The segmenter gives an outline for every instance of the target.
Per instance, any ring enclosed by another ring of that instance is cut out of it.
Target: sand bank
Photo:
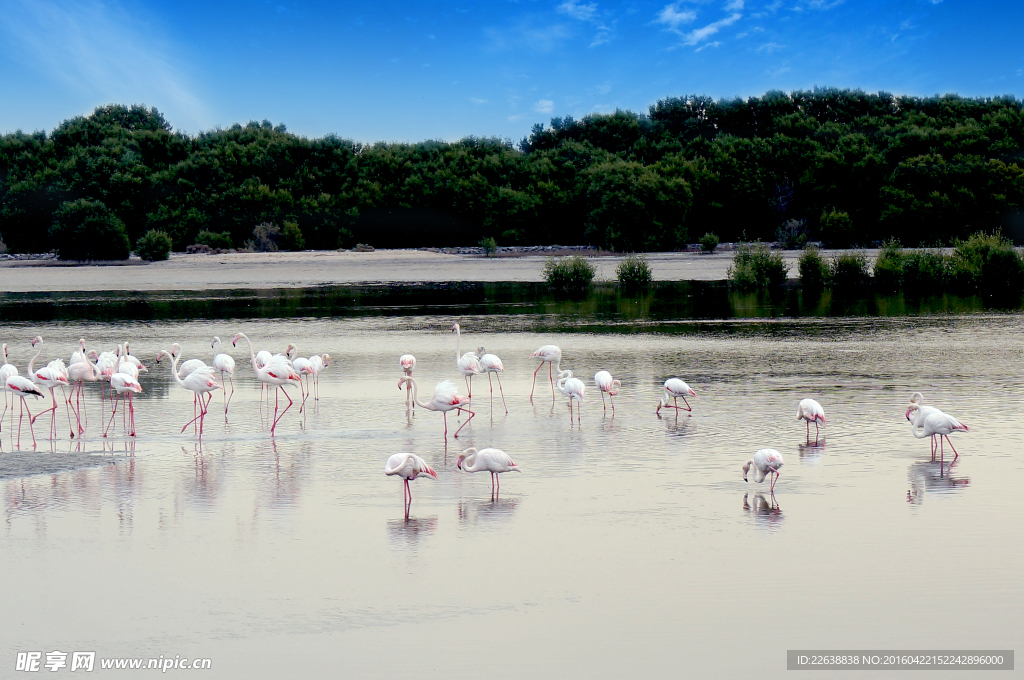
[[[0,266],[0,290],[14,292],[202,290],[301,287],[338,284],[465,281],[541,282],[545,256],[490,258],[472,255],[454,255],[414,250],[380,250],[367,253],[327,251],[174,255],[167,261],[155,263],[132,262],[132,266],[102,265],[63,266],[52,261],[3,262]],[[656,280],[723,280],[735,254],[727,251],[710,255],[672,252],[646,254]],[[624,259],[621,255],[593,257],[599,279],[614,279],[616,266]],[[784,251],[784,257],[791,266],[790,276],[796,278],[796,263],[801,251]],[[868,251],[869,260],[873,260],[878,251]]]

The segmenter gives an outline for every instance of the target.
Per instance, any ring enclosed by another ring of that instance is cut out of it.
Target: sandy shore
[[[168,261],[155,263],[135,262],[133,266],[65,266],[52,262],[6,262],[0,265],[0,289],[10,292],[46,292],[115,290],[134,291],[237,289],[303,287],[338,284],[461,281],[489,281],[534,282],[542,280],[543,256],[488,258],[471,255],[453,255],[415,250],[379,250],[369,253],[322,251],[196,255],[174,254]],[[733,251],[708,255],[672,252],[646,254],[656,280],[724,280],[733,259]],[[616,267],[623,255],[591,257],[597,268],[598,279],[614,280]],[[796,263],[801,251],[784,251],[784,257],[791,266],[790,277],[797,277]],[[878,251],[868,251],[869,260],[873,261]]]

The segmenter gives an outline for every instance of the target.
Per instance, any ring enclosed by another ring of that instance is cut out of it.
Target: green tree
[[[81,199],[74,201],[64,202],[54,215],[54,221],[50,228],[50,237],[60,259],[69,260],[122,260],[128,258],[130,246],[124,225],[118,217],[101,202]]]

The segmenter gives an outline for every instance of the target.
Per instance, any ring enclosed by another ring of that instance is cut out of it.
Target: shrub
[[[823,211],[820,220],[821,233],[822,239],[829,247],[838,248],[848,248],[857,243],[858,239],[854,229],[854,225],[848,213],[833,209],[829,211]]]
[[[545,264],[543,271],[546,281],[553,287],[568,289],[575,288],[582,289],[588,287],[594,278],[596,271],[594,266],[583,256],[576,255],[562,258],[549,258]]]
[[[874,277],[877,287],[888,290],[898,290],[902,284],[905,256],[899,241],[892,239],[883,243],[874,266]]]
[[[631,287],[640,287],[649,285],[653,278],[652,272],[649,265],[646,260],[642,255],[634,254],[629,254],[617,267],[616,272],[619,283],[624,286]]]
[[[50,237],[60,259],[122,260],[129,258],[130,244],[123,222],[101,202],[82,199],[74,201],[66,201],[54,212],[54,220],[49,230]]]
[[[278,241],[281,236],[281,231],[279,226],[274,223],[263,222],[257,225],[253,230],[253,240],[245,242],[247,247],[252,247],[255,251],[262,252],[272,252],[278,250]]]
[[[487,257],[493,257],[497,249],[497,241],[492,237],[487,237],[479,240],[479,246],[482,247]]]
[[[758,243],[756,244],[743,244],[738,248],[733,262],[728,271],[729,279],[741,288],[751,288],[781,285],[785,281],[789,268],[784,262],[781,252],[772,252],[767,244]]]
[[[299,251],[305,249],[305,239],[299,225],[295,222],[284,222],[282,231],[278,242],[281,249],[291,251]]]
[[[702,252],[709,253],[714,253],[720,242],[719,238],[715,233],[707,232],[699,240]]]
[[[789,250],[802,249],[808,240],[806,224],[806,220],[800,220],[790,219],[777,229],[777,238],[782,248]]]
[[[162,261],[168,259],[172,248],[172,239],[167,233],[157,230],[150,230],[138,239],[136,245],[136,251],[140,258],[149,261]]]
[[[830,278],[830,270],[829,265],[816,246],[808,245],[799,259],[798,268],[801,285],[808,289],[821,289]]]
[[[1019,292],[1024,285],[1024,263],[1014,249],[1012,243],[999,233],[989,235],[978,231],[965,241],[956,240],[954,251],[950,259],[949,272],[954,283],[960,287],[979,287],[987,293]]]
[[[949,265],[948,258],[940,251],[920,250],[904,254],[902,266],[902,285],[904,290],[910,292],[917,292],[927,289],[937,289],[943,286],[947,278]]]
[[[846,251],[833,256],[830,266],[830,273],[833,286],[839,288],[859,285],[867,281],[869,276],[869,268],[865,251]]]
[[[5,254],[7,251],[7,247],[3,240],[2,241],[2,237],[0,237],[0,254]]]
[[[228,249],[233,247],[231,235],[229,231],[224,231],[219,233],[208,230],[201,230],[198,234],[195,240],[196,244],[206,245],[212,248]]]

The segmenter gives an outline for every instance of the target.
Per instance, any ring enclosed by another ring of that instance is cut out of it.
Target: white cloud
[[[690,10],[680,11],[680,3],[676,2],[665,6],[658,15],[656,22],[666,25],[671,30],[678,32],[681,25],[693,22],[696,18],[696,13]]]
[[[735,13],[725,18],[689,32],[685,37],[685,44],[690,45],[695,45],[703,41],[712,35],[716,34],[723,28],[732,25],[743,16],[739,13]]]
[[[558,11],[574,18],[584,21],[593,21],[597,14],[597,3],[580,4],[572,0],[568,0],[557,7]]]
[[[554,102],[551,100],[540,99],[533,106],[533,111],[540,113],[551,113],[553,110]]]
[[[555,48],[560,43],[570,38],[571,33],[568,27],[562,24],[553,24],[538,26],[534,25],[527,21],[524,21],[508,29],[487,28],[485,32],[491,40],[492,46],[497,49],[512,49],[525,48],[540,52],[548,52]]]
[[[594,88],[595,92],[603,95],[608,93],[612,90],[612,86],[610,81],[605,81]]]
[[[708,48],[715,48],[719,47],[722,43],[718,41],[714,41],[712,42],[708,42],[694,50],[695,53],[700,52]]]
[[[522,119],[524,115],[520,114],[515,114],[517,115],[511,115],[506,118],[510,122],[514,122]]]
[[[725,6],[725,10],[733,12],[741,10],[744,8],[744,0],[729,0]]]
[[[470,97],[470,101],[475,104],[480,105],[489,103],[487,99],[486,99],[475,97]]]
[[[781,75],[791,70],[791,68],[787,66],[783,66],[779,68],[774,70],[766,70],[765,73],[772,77],[776,77]]]
[[[777,43],[773,42],[769,42],[760,46],[755,51],[759,53],[764,53],[771,54],[774,52],[785,48],[785,45],[781,45]]]
[[[117,5],[94,0],[14,0],[6,3],[0,15],[0,42],[13,57],[23,60],[47,78],[84,93],[98,102],[144,103],[158,108],[176,128],[196,131],[213,124],[212,115],[196,93],[184,73],[186,67],[173,57],[175,50],[158,34],[142,32],[143,23],[135,21]]]
[[[751,28],[746,31],[736,34],[735,39],[742,39],[747,37],[753,34],[758,33],[764,32],[765,29],[761,27],[756,26]]]

